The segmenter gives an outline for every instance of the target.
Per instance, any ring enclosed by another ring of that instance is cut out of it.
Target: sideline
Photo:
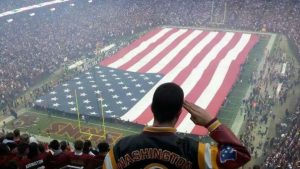
[[[234,121],[232,125],[231,124],[231,129],[235,135],[239,135],[239,133],[241,129],[244,122],[244,114],[240,109],[236,116]],[[270,54],[272,50],[277,36],[276,34],[272,34],[270,39],[268,43],[265,48],[267,50],[264,50],[269,52],[265,52],[263,57],[262,58],[261,62],[259,63],[258,68],[257,70],[261,70],[262,68],[266,58],[268,54]],[[252,86],[250,85],[246,93],[245,98],[248,98],[252,89]],[[240,107],[242,107],[241,105]]]

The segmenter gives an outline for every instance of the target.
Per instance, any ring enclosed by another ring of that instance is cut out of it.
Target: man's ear
[[[182,112],[182,109],[180,109],[177,114],[176,118],[178,119]]]
[[[180,115],[181,115],[182,111],[182,109],[180,109],[173,120],[173,123],[176,124],[178,120]]]

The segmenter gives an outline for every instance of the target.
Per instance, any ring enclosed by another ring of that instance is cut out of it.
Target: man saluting
[[[217,118],[212,118],[210,114],[205,110],[188,101],[184,100],[184,93],[180,86],[173,83],[165,83],[158,87],[154,94],[151,107],[154,117],[154,121],[153,126],[144,128],[143,132],[139,134],[126,137],[119,140],[105,157],[103,168],[108,169],[139,169],[141,168],[148,169],[210,169],[225,168],[232,169],[240,167],[250,160],[250,155],[246,148],[241,143],[237,137],[224,125],[219,122]],[[217,142],[217,146],[202,143],[186,137],[182,138],[176,134],[175,125],[181,113],[183,107],[191,114],[191,120],[197,125],[206,127],[210,133],[209,136]]]

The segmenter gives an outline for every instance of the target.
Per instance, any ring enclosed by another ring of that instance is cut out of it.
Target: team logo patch
[[[231,147],[229,146],[223,146],[221,149],[220,158],[220,162],[223,163],[224,163],[230,160],[236,160],[237,158],[237,151]]]

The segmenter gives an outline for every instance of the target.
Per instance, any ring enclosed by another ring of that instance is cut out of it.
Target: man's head
[[[151,108],[154,115],[154,119],[159,123],[168,123],[173,121],[179,117],[183,105],[184,97],[184,93],[181,87],[174,83],[165,83],[161,85],[156,89],[156,90],[153,97]]]
[[[29,144],[29,140],[30,136],[28,134],[24,133],[25,134],[22,134],[20,138],[21,142]]]
[[[6,134],[6,139],[9,140],[13,140],[14,138],[14,134],[11,132],[10,132]]]
[[[76,140],[74,143],[74,147],[76,151],[82,151],[83,147],[83,141],[81,140]]]
[[[64,151],[68,149],[69,143],[66,141],[61,141],[60,143],[60,147],[62,151]]]
[[[109,144],[106,142],[100,142],[97,146],[99,153],[105,153],[109,152],[110,148],[109,149]]]
[[[20,130],[18,129],[16,129],[12,132],[14,133],[14,137],[20,137]]]
[[[56,140],[52,140],[49,145],[49,149],[50,148],[54,150],[59,150],[60,146],[59,142]]]

